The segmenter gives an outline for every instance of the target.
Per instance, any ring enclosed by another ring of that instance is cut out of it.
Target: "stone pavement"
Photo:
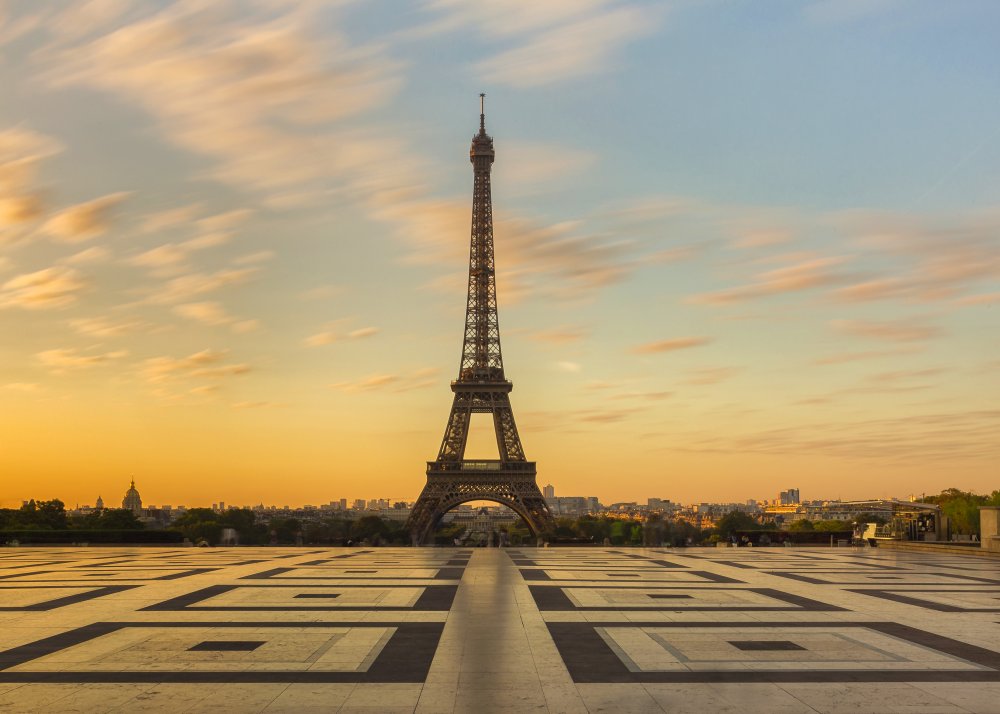
[[[808,712],[931,712],[1000,714],[1000,560],[873,549],[817,548],[700,549],[530,548],[493,549],[327,548],[0,548],[0,711],[105,712],[295,712],[310,711],[445,712],[730,712],[772,714]]]

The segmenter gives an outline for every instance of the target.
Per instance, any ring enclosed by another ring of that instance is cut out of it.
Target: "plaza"
[[[7,548],[0,552],[0,711],[298,712],[303,711],[456,712],[897,712],[1000,713],[1000,559],[870,548],[507,548],[62,548]]]

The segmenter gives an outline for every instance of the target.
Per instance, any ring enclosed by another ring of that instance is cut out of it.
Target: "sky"
[[[591,0],[293,2],[243,0],[14,2],[0,9],[0,506],[57,496],[70,505],[117,501],[133,475],[146,504],[322,504],[338,498],[414,499],[440,446],[461,354],[472,190],[468,145],[478,126],[478,93],[486,92],[487,129],[495,141],[493,196],[501,332],[512,403],[526,454],[557,495],[596,495],[605,503],[658,497],[686,503],[770,498],[797,486],[805,499],[904,497],[955,487],[983,492],[1000,487],[1000,48],[1000,5],[991,1],[656,2]],[[492,424],[474,421],[467,457],[496,456]]]

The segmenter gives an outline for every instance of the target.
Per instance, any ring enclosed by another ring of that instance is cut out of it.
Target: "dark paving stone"
[[[263,645],[265,641],[204,641],[188,648],[188,651],[221,651],[246,652],[253,651]]]
[[[728,643],[739,649],[745,651],[780,651],[805,650],[806,648],[787,640],[783,641],[771,640],[729,640]]]

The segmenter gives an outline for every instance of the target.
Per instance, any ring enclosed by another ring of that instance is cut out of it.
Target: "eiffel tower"
[[[454,400],[437,459],[427,463],[427,482],[410,515],[408,526],[414,544],[425,543],[443,514],[463,503],[480,499],[504,504],[521,516],[536,536],[554,526],[551,513],[537,485],[535,463],[526,460],[517,430],[509,398],[513,385],[505,377],[500,343],[495,280],[490,171],[495,157],[492,138],[485,132],[484,94],[480,94],[481,108],[479,132],[472,139],[470,157],[474,170],[474,183],[468,292],[463,350],[458,379],[451,383]],[[471,416],[475,413],[492,413],[500,458],[496,460],[467,460],[465,454]]]

